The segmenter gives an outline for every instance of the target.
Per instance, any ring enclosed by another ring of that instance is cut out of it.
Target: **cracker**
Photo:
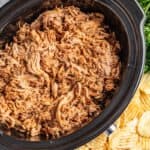
[[[142,116],[139,121],[137,130],[138,130],[139,135],[145,137],[149,137],[150,139],[150,111],[146,111],[148,112],[145,112]]]

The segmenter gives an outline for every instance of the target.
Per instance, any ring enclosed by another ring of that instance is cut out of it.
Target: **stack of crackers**
[[[80,150],[150,150],[150,74],[145,74],[142,79],[141,83],[136,93],[128,107],[116,122],[117,130],[109,136],[105,135],[107,134],[102,134],[95,139],[83,146],[77,149]]]

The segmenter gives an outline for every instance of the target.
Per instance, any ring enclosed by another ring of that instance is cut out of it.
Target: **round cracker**
[[[124,112],[115,123],[116,127],[119,128],[123,128],[125,125],[125,117]]]
[[[107,136],[104,134],[102,134],[96,138],[85,145],[80,147],[80,148],[77,149],[80,150],[107,150]]]
[[[125,149],[123,150],[128,149],[133,149],[137,144],[138,139],[138,135],[134,132],[133,133],[130,129],[126,128],[123,128],[125,129],[119,129],[115,132],[109,137],[109,148],[112,150],[123,149],[121,150]]]
[[[145,92],[146,94],[150,94],[150,74],[145,74],[142,79],[140,85],[140,90]]]
[[[145,112],[142,116],[139,121],[137,130],[138,130],[139,135],[145,137],[149,137],[150,139],[150,111],[146,111],[148,112]]]
[[[150,138],[140,137],[139,138],[139,142],[140,146],[142,149],[143,150],[150,150]]]
[[[146,105],[149,110],[150,108],[150,95],[146,94],[146,93],[141,91],[141,93],[140,98],[142,103]]]
[[[136,100],[138,99],[138,97],[134,97],[134,98],[131,102],[128,107],[123,114],[124,114],[124,123],[125,125],[129,122],[133,120],[135,118],[140,118],[142,115],[144,111],[144,109],[141,109],[140,104],[140,100]]]

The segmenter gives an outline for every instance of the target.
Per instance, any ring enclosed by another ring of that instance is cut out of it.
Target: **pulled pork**
[[[23,132],[30,136],[43,135],[50,137],[54,139],[72,133],[88,123],[102,112],[102,110],[99,105],[99,101],[105,101],[105,93],[114,91],[117,86],[116,80],[117,82],[120,78],[120,60],[118,54],[120,50],[119,42],[116,39],[114,33],[110,33],[109,28],[104,23],[104,16],[99,13],[94,13],[86,14],[80,11],[80,9],[73,6],[69,6],[71,7],[59,8],[42,13],[32,24],[25,23],[21,26],[14,37],[12,42],[7,44],[4,49],[0,51],[0,123],[5,125],[9,129],[14,129],[20,132]]]

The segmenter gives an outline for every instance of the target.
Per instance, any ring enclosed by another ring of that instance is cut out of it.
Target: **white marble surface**
[[[9,1],[10,0],[0,0],[0,7],[1,7]]]

